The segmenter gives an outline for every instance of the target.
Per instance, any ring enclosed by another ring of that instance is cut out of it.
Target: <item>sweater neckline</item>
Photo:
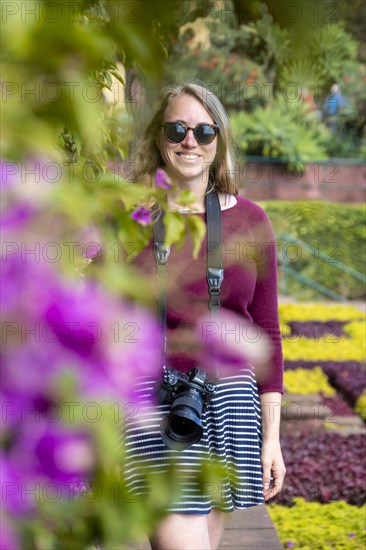
[[[200,215],[206,215],[206,211],[202,212],[194,212],[188,211],[190,212],[179,211],[175,211],[183,215],[193,215],[191,214]],[[227,208],[221,210],[222,213],[233,209],[238,205],[238,201],[236,196],[236,203],[233,205]]]

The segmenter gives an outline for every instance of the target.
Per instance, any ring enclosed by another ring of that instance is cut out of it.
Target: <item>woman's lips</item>
[[[200,157],[201,156],[193,153],[188,153],[176,152],[177,156],[187,162],[193,162],[197,161]]]

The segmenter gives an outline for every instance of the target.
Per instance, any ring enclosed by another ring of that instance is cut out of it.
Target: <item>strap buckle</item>
[[[207,272],[207,278],[209,289],[210,294],[217,294],[218,296],[224,277],[224,270],[221,268],[214,268],[208,267]]]
[[[224,270],[221,268],[212,268],[208,267],[207,272],[207,278],[209,290],[210,298],[209,305],[210,309],[218,309],[220,306],[219,294],[221,285],[223,281],[224,277]]]
[[[155,242],[154,245],[154,253],[156,261],[159,265],[167,265],[168,258],[170,254],[170,246],[164,246],[164,243],[160,242]]]

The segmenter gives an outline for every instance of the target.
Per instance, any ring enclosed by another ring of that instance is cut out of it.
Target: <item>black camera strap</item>
[[[162,349],[164,364],[165,366],[165,358],[167,346],[166,327],[167,292],[167,263],[170,252],[170,246],[165,246],[165,229],[163,221],[164,219],[164,214],[163,210],[160,210],[159,216],[153,226],[154,234],[154,253],[157,269],[157,274],[159,286],[159,302],[158,313],[162,331]]]
[[[222,221],[220,201],[216,191],[209,191],[205,196],[207,227],[207,280],[209,295],[209,307],[212,320],[218,313],[220,305],[219,295],[221,286],[224,276],[224,272],[222,264]],[[167,346],[166,325],[167,295],[167,264],[170,253],[170,247],[165,245],[164,213],[161,209],[159,217],[154,224],[154,253],[157,269],[157,273],[159,284],[159,318],[162,329],[162,342],[164,366]]]

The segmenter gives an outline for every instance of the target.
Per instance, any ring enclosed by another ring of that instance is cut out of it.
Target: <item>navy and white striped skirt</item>
[[[214,397],[208,404],[202,415],[203,435],[201,440],[184,451],[171,450],[162,442],[160,428],[161,419],[170,411],[170,404],[151,406],[151,396],[156,386],[156,380],[146,378],[138,383],[139,411],[137,422],[132,417],[126,424],[123,437],[124,443],[124,476],[128,488],[135,498],[144,498],[151,490],[149,484],[154,476],[161,478],[174,470],[179,488],[179,496],[167,510],[168,512],[190,514],[208,514],[212,508],[218,508],[226,512],[231,512],[236,508],[241,509],[264,503],[262,479],[261,452],[261,422],[260,403],[254,369],[248,368],[236,374],[219,379]],[[205,463],[218,466],[220,480],[213,483],[202,481],[202,468]],[[150,408],[144,405],[150,403]]]

